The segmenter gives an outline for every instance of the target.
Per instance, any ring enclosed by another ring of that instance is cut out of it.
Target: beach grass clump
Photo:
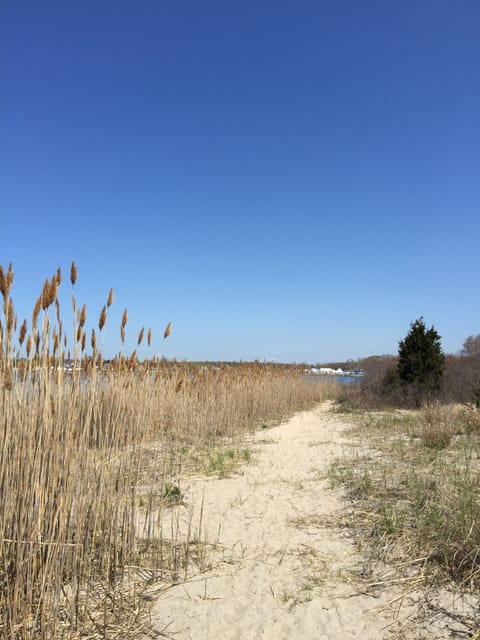
[[[371,412],[351,418],[357,423],[351,433],[356,443],[351,453],[331,466],[330,477],[334,484],[343,486],[352,506],[353,523],[357,541],[373,558],[411,572],[414,565],[424,581],[453,582],[462,590],[473,589],[476,593],[480,588],[480,439],[478,433],[462,431],[462,409],[431,405],[416,411]]]
[[[334,387],[308,382],[298,368],[261,364],[195,366],[153,358],[140,361],[136,352],[124,354],[128,315],[125,309],[120,326],[121,354],[106,363],[99,347],[109,326],[109,317],[115,294],[111,289],[99,313],[76,301],[77,266],[72,262],[70,273],[72,319],[61,316],[62,275],[60,268],[44,282],[29,319],[18,321],[12,296],[14,268],[0,269],[0,402],[2,421],[0,440],[0,637],[6,640],[52,640],[77,637],[123,639],[147,632],[141,593],[155,581],[171,582],[207,566],[206,544],[201,537],[201,521],[182,531],[176,526],[175,508],[183,503],[182,480],[191,470],[192,451],[222,451],[224,462],[247,461],[242,438],[256,428],[275,423],[334,394]],[[145,337],[153,349],[155,335],[141,327],[135,333],[138,347]],[[167,338],[173,327],[169,321],[159,339]]]
[[[456,417],[449,406],[443,405],[438,402],[425,403],[420,412],[421,430],[421,439],[423,444],[427,447],[437,449],[444,449],[450,445],[455,434],[456,428]]]

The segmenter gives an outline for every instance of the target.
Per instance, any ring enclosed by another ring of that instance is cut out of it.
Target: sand
[[[231,477],[223,479],[192,479],[188,487],[183,487],[184,501],[170,515],[183,529],[199,527],[202,539],[213,545],[208,552],[209,569],[167,589],[154,601],[151,612],[153,624],[175,640],[254,640],[258,638],[273,640],[300,638],[305,640],[349,638],[376,639],[393,637],[403,629],[401,637],[416,638],[451,638],[450,622],[437,618],[432,622],[409,626],[405,622],[415,619],[417,603],[413,593],[410,599],[394,600],[402,594],[401,587],[388,585],[377,590],[366,589],[366,560],[356,548],[351,530],[346,525],[346,505],[341,488],[333,489],[327,475],[329,465],[349,450],[348,425],[331,412],[329,404],[325,404],[315,410],[301,413],[277,427],[261,431],[255,435],[252,460],[239,468]],[[381,609],[393,600],[392,606]]]

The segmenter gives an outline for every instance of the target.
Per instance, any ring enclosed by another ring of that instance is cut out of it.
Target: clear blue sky
[[[28,317],[45,279],[60,266],[67,277],[72,259],[78,264],[77,298],[87,304],[89,326],[94,326],[111,286],[116,295],[103,341],[106,356],[118,352],[120,315],[128,307],[128,345],[133,349],[140,326],[152,327],[154,344],[149,352],[184,359],[250,359],[319,362],[396,352],[399,341],[420,314],[440,332],[446,352],[456,352],[469,334],[480,334],[480,3],[476,0],[201,1],[3,0],[0,6],[0,265],[12,261],[16,275],[13,296],[20,320]],[[70,284],[65,276],[63,288],[65,325],[69,316]],[[161,336],[169,320],[174,326],[167,342]]]

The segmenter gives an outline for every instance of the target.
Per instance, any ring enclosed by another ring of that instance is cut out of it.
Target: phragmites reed
[[[109,294],[107,301],[107,307],[110,307],[112,304],[114,300],[114,295],[113,288],[111,288]]]
[[[7,283],[5,275],[3,269],[3,268],[0,264],[0,292],[5,300],[6,296],[7,298]]]
[[[57,269],[56,276],[57,286],[60,286],[62,278],[61,268],[59,266]]]
[[[121,325],[123,329],[126,325],[128,321],[128,316],[127,309],[125,309],[122,316],[122,320]]]
[[[11,299],[6,299],[6,307],[5,311],[6,319],[6,323],[7,333],[10,334],[14,328],[15,318],[14,307],[13,303]]]
[[[82,308],[79,315],[79,323],[82,328],[85,324],[87,316],[86,306],[85,303],[82,307]]]
[[[124,326],[121,326],[120,329],[121,342],[122,344],[123,345],[125,341],[125,331]]]
[[[53,354],[55,355],[58,350],[59,346],[59,337],[55,329],[53,331]]]
[[[32,314],[32,329],[36,329],[37,327],[37,323],[39,314],[42,307],[42,300],[40,296],[36,301]]]
[[[10,367],[7,367],[4,372],[4,387],[7,391],[11,391],[13,387],[13,378],[12,371]]]
[[[72,261],[70,274],[70,278],[72,286],[74,286],[76,282],[78,273],[77,268],[74,262]]]
[[[27,357],[29,357],[31,353],[33,345],[33,339],[32,335],[30,335],[27,337],[26,346],[26,351]]]
[[[166,327],[164,334],[164,339],[165,339],[169,336],[171,332],[171,328],[172,324],[173,323],[169,322]]]
[[[10,262],[8,269],[6,273],[4,272],[3,267],[0,266],[0,291],[4,299],[8,298],[13,283],[14,277],[14,273]]]
[[[103,306],[103,307],[100,314],[98,325],[100,331],[102,330],[105,325],[107,319],[107,315],[106,306]]]
[[[140,345],[143,339],[144,335],[144,328],[143,326],[139,333],[137,341],[137,344]]]
[[[152,333],[151,328],[149,328],[147,336],[147,343],[150,348],[151,345]]]
[[[41,307],[44,311],[48,308],[49,304],[50,296],[50,283],[48,279],[49,278],[47,278],[44,283],[41,296]]]
[[[22,345],[25,339],[27,331],[27,321],[25,318],[20,328],[19,335],[19,342],[20,346]]]
[[[58,288],[58,284],[57,277],[56,275],[52,277],[49,288],[49,305],[53,304],[53,303],[57,298]]]
[[[198,447],[201,452],[237,439],[257,423],[263,425],[315,399],[317,385],[275,367],[197,367],[156,358],[139,363],[135,350],[127,359],[122,352],[107,363],[102,360],[95,318],[90,327],[85,306],[72,300],[73,331],[67,336],[62,327],[58,304],[56,320],[45,313],[40,331],[37,326],[43,304],[50,305],[60,281],[58,273],[53,287],[50,281],[36,302],[31,325],[19,322],[18,347],[7,333],[7,326],[15,326],[15,315],[9,292],[13,270],[1,271],[0,286],[6,295],[0,326],[1,354],[0,401],[2,405],[0,485],[2,497],[0,511],[0,638],[11,640],[57,640],[80,637],[121,639],[137,637],[143,627],[143,580],[157,574],[161,580],[195,570],[195,558],[203,555],[203,546],[192,554],[190,527],[186,534],[177,528],[166,541],[163,532],[170,528],[170,513],[158,500],[174,475],[179,487],[186,461],[183,450]],[[152,331],[142,327],[137,341],[151,343]],[[123,345],[128,314],[125,309],[120,330]],[[100,332],[107,318],[107,303],[99,319]],[[167,324],[164,335],[168,338],[172,323]]]

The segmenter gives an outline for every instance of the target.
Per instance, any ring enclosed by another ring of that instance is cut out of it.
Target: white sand
[[[347,426],[329,411],[326,403],[320,409],[299,414],[283,425],[258,433],[252,461],[227,479],[193,480],[185,493],[184,505],[178,507],[177,515],[185,528],[190,522],[195,528],[200,520],[199,507],[204,495],[202,535],[206,541],[220,544],[211,557],[212,569],[165,591],[153,604],[152,617],[155,625],[177,640],[253,640],[260,638],[275,640],[299,639],[391,638],[398,625],[393,607],[379,614],[378,609],[401,593],[398,587],[385,588],[372,594],[362,593],[361,573],[365,562],[356,550],[348,530],[336,526],[337,516],[345,510],[341,490],[332,490],[326,475],[330,464],[342,455],[349,443],[342,434]],[[438,627],[418,629],[408,634],[410,638],[452,637]],[[402,612],[409,607],[405,601]]]

